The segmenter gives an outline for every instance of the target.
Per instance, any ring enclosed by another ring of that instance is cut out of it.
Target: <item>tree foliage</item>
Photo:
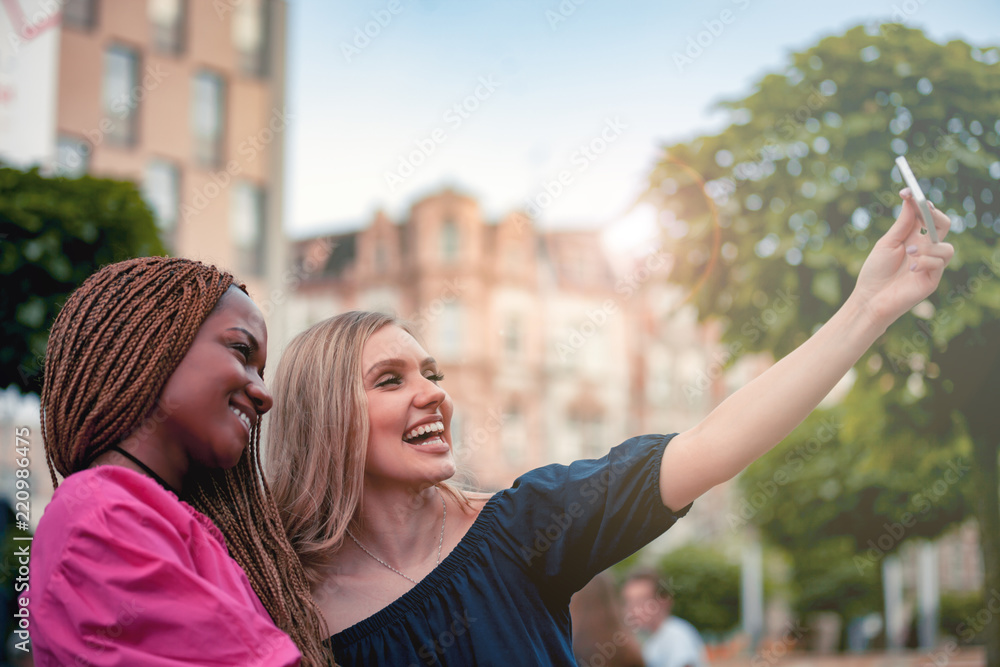
[[[745,513],[775,541],[800,550],[799,570],[806,566],[808,550],[824,540],[854,539],[854,555],[866,556],[870,540],[895,549],[903,538],[933,535],[975,507],[983,538],[988,584],[1000,569],[1000,518],[997,494],[997,449],[1000,415],[994,404],[1000,392],[1000,251],[995,200],[1000,196],[1000,52],[955,41],[939,45],[917,30],[889,23],[876,29],[855,28],[792,55],[786,70],[763,76],[745,98],[721,103],[732,123],[721,133],[667,146],[651,176],[647,199],[660,208],[664,236],[676,259],[672,280],[688,287],[701,319],[721,320],[729,358],[766,350],[782,357],[804,341],[849,295],[867,253],[898,212],[901,178],[893,163],[896,155],[905,154],[928,197],[952,218],[956,254],[937,292],[893,325],[855,367],[852,389],[837,409],[813,416],[773,453],[753,466],[743,481],[747,500],[782,472],[788,475],[775,497]],[[785,457],[817,438],[823,417],[837,421],[829,438],[792,473]],[[882,536],[905,518],[913,520],[899,539]]]
[[[164,254],[152,214],[133,183],[85,176],[77,179],[43,177],[35,168],[27,172],[0,166],[0,273],[3,277],[4,289],[0,296],[0,323],[4,344],[0,351],[0,387],[17,386],[24,391],[39,392],[42,364],[49,326],[67,295],[101,266],[132,257]]]
[[[690,543],[668,553],[659,562],[657,568],[667,583],[674,597],[672,613],[690,622],[702,633],[709,635],[721,635],[735,629],[739,621],[740,569],[738,565],[731,562],[719,551]]]

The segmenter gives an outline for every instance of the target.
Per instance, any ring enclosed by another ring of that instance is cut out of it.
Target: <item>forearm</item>
[[[884,331],[884,327],[876,325],[855,299],[849,299],[827,323],[802,345],[724,401],[695,427],[675,437],[665,452],[661,477],[661,496],[668,507],[676,509],[684,506],[715,485],[733,477],[779,442],[800,424]]]

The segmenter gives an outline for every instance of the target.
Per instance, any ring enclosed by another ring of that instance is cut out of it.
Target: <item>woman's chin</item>
[[[457,467],[453,460],[449,462],[451,463],[443,468],[442,473],[442,478],[438,481],[442,482],[446,481],[454,477],[457,471]]]
[[[446,461],[442,461],[440,465],[434,470],[429,473],[427,480],[432,485],[440,484],[449,480],[454,477],[457,471],[457,467],[453,459],[450,458]]]
[[[204,466],[212,468],[220,468],[226,470],[236,467],[243,457],[247,453],[247,449],[246,445],[228,447],[224,450],[215,452],[214,460],[202,462]]]

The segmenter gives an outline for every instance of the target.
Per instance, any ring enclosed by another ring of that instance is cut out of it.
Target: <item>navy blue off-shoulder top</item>
[[[429,575],[389,606],[330,638],[337,663],[343,666],[368,665],[415,667],[438,665],[558,665],[575,666],[571,644],[570,597],[598,573],[630,555],[668,529],[690,509],[690,505],[675,513],[663,506],[658,489],[662,452],[673,436],[650,435],[633,438],[614,448],[602,459],[577,461],[569,465],[550,465],[528,472],[516,480],[512,487],[492,496],[459,544]]]

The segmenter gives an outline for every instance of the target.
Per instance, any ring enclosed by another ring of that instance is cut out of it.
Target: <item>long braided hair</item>
[[[58,486],[56,471],[64,478],[87,467],[89,463],[137,430],[152,413],[165,384],[190,347],[200,327],[227,290],[233,285],[247,292],[232,276],[213,267],[182,258],[147,257],[129,260],[107,266],[87,279],[69,298],[52,325],[46,355],[42,397],[42,430],[47,460],[54,487]],[[231,555],[244,569],[252,585],[277,626],[291,637],[303,654],[303,665],[333,665],[332,653],[321,644],[326,631],[300,563],[285,534],[260,464],[260,418],[253,427],[248,451],[231,470],[197,470],[186,483],[190,502],[215,522],[225,536]]]

